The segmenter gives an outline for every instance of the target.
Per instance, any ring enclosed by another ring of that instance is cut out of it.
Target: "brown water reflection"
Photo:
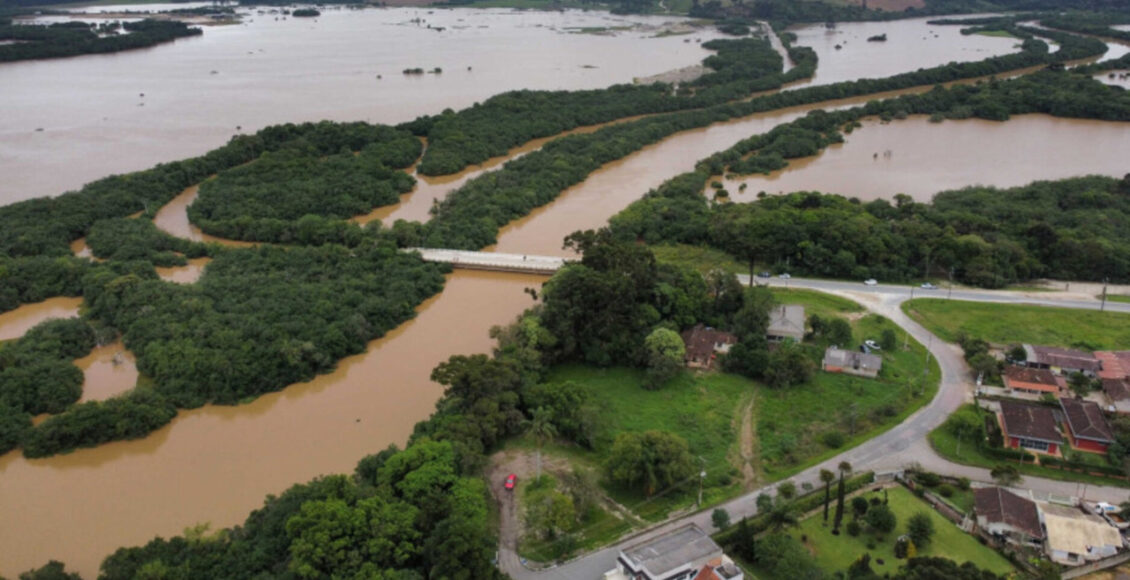
[[[137,382],[138,374],[134,355],[124,347],[120,340],[107,345],[96,346],[89,355],[74,362],[85,373],[81,401],[98,401],[107,399],[132,389]]]
[[[1130,124],[1058,118],[1044,115],[1024,115],[1003,123],[980,120],[946,121],[939,124],[929,123],[925,117],[915,117],[883,125],[877,120],[865,120],[862,127],[846,137],[846,144],[831,146],[821,155],[791,162],[788,168],[768,176],[753,176],[724,183],[735,201],[751,201],[760,190],[775,193],[810,190],[857,197],[863,200],[892,197],[897,193],[905,193],[920,201],[928,201],[936,192],[978,184],[1005,187],[1023,185],[1040,179],[1056,179],[1091,174],[1121,176],[1130,170],[1126,155],[1130,148]],[[745,194],[737,193],[742,183],[748,184]]]
[[[82,302],[82,298],[62,297],[55,297],[42,302],[23,305],[12,311],[0,313],[0,340],[8,340],[21,337],[27,330],[46,320],[54,318],[67,318],[77,316]]]
[[[212,259],[206,257],[202,258],[189,259],[186,266],[160,267],[156,268],[157,274],[163,279],[167,281],[183,284],[190,284],[198,281],[206,266]]]
[[[184,412],[169,426],[141,440],[115,443],[48,459],[31,461],[11,452],[0,459],[0,509],[5,521],[21,523],[0,527],[0,574],[11,576],[56,557],[88,577],[94,577],[100,560],[119,546],[141,544],[156,535],[171,536],[198,522],[211,522],[213,529],[238,523],[269,494],[321,474],[350,472],[357,460],[394,442],[403,444],[415,423],[430,414],[442,388],[428,380],[432,367],[453,354],[489,352],[488,328],[508,321],[533,303],[522,289],[540,286],[543,277],[463,271],[449,275],[446,290],[420,307],[418,317],[370,344],[366,353],[343,360],[335,372],[236,407],[210,407]]]
[[[189,222],[186,210],[195,200],[198,194],[199,184],[187,188],[159,210],[153,220],[155,225],[160,229],[172,235],[190,240],[202,242],[213,242],[233,247],[252,247],[255,243],[223,239],[203,233],[200,229]]]

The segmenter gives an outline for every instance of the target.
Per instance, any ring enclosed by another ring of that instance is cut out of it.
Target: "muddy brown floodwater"
[[[1130,151],[1130,123],[1120,123],[1059,118],[1043,115],[1023,115],[1002,123],[982,120],[947,121],[935,125],[922,115],[884,124],[875,119],[864,120],[863,127],[844,137],[847,142],[830,147],[820,155],[790,162],[790,166],[768,176],[752,176],[724,182],[734,201],[751,201],[760,190],[772,193],[807,191],[836,193],[866,201],[905,193],[920,201],[928,201],[939,191],[974,185],[1013,187],[1039,180],[1096,174],[1120,177],[1130,171],[1125,152]],[[747,184],[746,192],[739,193],[740,185]]]
[[[29,461],[16,452],[0,457],[0,511],[6,524],[0,527],[0,573],[10,577],[55,558],[93,579],[101,560],[119,546],[141,545],[156,535],[171,536],[198,522],[209,522],[214,529],[240,523],[266,496],[321,474],[351,472],[357,460],[394,442],[402,445],[415,423],[430,414],[442,388],[428,380],[431,369],[451,355],[490,352],[489,327],[508,322],[533,303],[524,288],[539,288],[544,277],[463,271],[450,275],[444,292],[418,308],[419,316],[372,343],[366,353],[342,360],[335,372],[234,407],[213,406],[182,412],[172,424],[140,441],[120,442],[42,460]]]
[[[42,302],[23,305],[12,311],[0,313],[0,340],[8,340],[21,337],[29,329],[46,320],[54,318],[67,318],[77,316],[83,298],[55,297]]]
[[[274,123],[328,120],[397,123],[450,108],[460,109],[504,91],[516,89],[570,90],[600,88],[698,63],[711,53],[681,36],[656,37],[659,27],[688,20],[661,16],[616,16],[594,11],[518,11],[506,9],[373,9],[324,11],[318,19],[280,19],[251,12],[241,25],[207,27],[203,35],[143,50],[51,60],[0,64],[0,176],[0,204],[60,193],[106,175],[148,168],[158,163],[197,155],[223,144],[234,134],[252,132]],[[576,34],[576,28],[640,26],[610,35]],[[442,74],[404,76],[404,68],[442,68]],[[720,35],[711,27],[694,33],[705,42]]]
[[[120,340],[107,345],[96,346],[89,355],[74,362],[85,373],[81,401],[101,401],[128,391],[136,385],[138,374],[133,353],[125,349]]]

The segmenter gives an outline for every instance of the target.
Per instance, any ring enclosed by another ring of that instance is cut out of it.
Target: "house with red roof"
[[[1058,455],[1063,443],[1063,438],[1058,429],[1057,421],[1051,408],[1043,406],[1025,404],[1006,399],[1000,401],[1001,410],[999,417],[1002,433],[1008,447],[1046,454]]]
[[[1060,401],[1068,425],[1067,434],[1073,448],[1099,453],[1106,453],[1109,445],[1113,443],[1113,435],[1099,405],[1093,402],[1063,397]]]
[[[1002,376],[1005,387],[1011,390],[1034,394],[1042,394],[1047,393],[1058,396],[1066,389],[1066,380],[1061,376],[1056,375],[1049,370],[1017,366],[1007,366]]]

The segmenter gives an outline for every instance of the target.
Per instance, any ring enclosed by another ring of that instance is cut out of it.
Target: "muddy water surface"
[[[111,344],[95,347],[90,354],[74,362],[85,373],[81,401],[98,401],[107,399],[132,389],[136,384],[138,377],[134,354],[124,347],[120,340]]]
[[[879,78],[941,65],[954,61],[974,61],[1019,51],[1017,39],[978,35],[961,35],[959,26],[932,26],[927,24],[927,18],[886,22],[838,23],[834,29],[828,29],[823,25],[808,25],[791,30],[797,34],[799,45],[812,47],[818,53],[819,63],[812,82],[795,85],[826,84],[863,78]],[[887,34],[887,42],[868,42],[868,37]]]
[[[252,132],[269,124],[327,119],[396,123],[449,108],[461,109],[503,91],[515,89],[586,89],[603,87],[701,62],[710,53],[684,36],[655,37],[659,26],[685,19],[641,16],[622,17],[596,12],[552,12],[464,9],[434,10],[397,8],[359,10],[326,10],[318,19],[283,19],[253,13],[241,25],[208,27],[203,35],[143,50],[51,60],[0,64],[0,169],[0,204],[62,192],[106,175],[148,168],[157,163],[197,155],[223,144],[234,134]],[[577,34],[570,30],[585,27],[617,27],[639,24],[645,28],[608,35]],[[442,74],[405,76],[403,69],[441,67]],[[705,41],[718,36],[711,28],[694,33]]]
[[[508,322],[533,303],[523,288],[539,288],[544,277],[460,271],[450,275],[444,293],[420,306],[418,317],[370,344],[366,353],[343,360],[335,372],[236,407],[208,407],[183,413],[169,426],[140,441],[120,442],[43,460],[27,461],[16,452],[0,457],[0,511],[4,521],[20,524],[0,526],[0,574],[10,577],[55,557],[89,578],[95,578],[99,562],[117,547],[142,544],[156,535],[171,536],[198,522],[211,522],[213,530],[238,523],[268,495],[321,474],[350,472],[359,458],[384,448],[390,442],[404,443],[415,422],[429,415],[442,389],[427,379],[433,367],[451,355],[490,352],[489,327]]]
[[[68,318],[77,316],[83,298],[55,297],[42,302],[23,305],[16,309],[8,312],[0,313],[0,340],[8,340],[21,337],[27,330],[46,320],[54,318]]]
[[[1024,115],[1003,123],[980,120],[947,121],[935,125],[922,116],[882,125],[878,120],[866,120],[863,127],[846,136],[846,143],[828,148],[822,155],[791,162],[788,168],[768,176],[753,176],[724,183],[735,201],[751,201],[760,190],[775,193],[810,190],[841,194],[866,200],[881,198],[891,199],[896,193],[905,193],[920,201],[928,201],[936,192],[978,184],[1002,187],[1013,187],[1044,179],[1056,179],[1089,174],[1101,174],[1119,177],[1130,171],[1126,152],[1130,150],[1130,124],[1056,118],[1043,115]],[[748,184],[745,194],[737,194],[742,183]]]

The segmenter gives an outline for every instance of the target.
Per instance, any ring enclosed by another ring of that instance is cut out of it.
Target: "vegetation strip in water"
[[[128,33],[120,34],[114,31],[101,35],[94,29],[95,25],[83,22],[70,22],[45,25],[29,25],[0,22],[0,41],[18,41],[13,44],[0,45],[0,62],[67,57],[88,54],[110,53],[148,47],[186,37],[203,34],[201,29],[188,26],[184,22],[146,19],[136,22],[127,22],[120,24]]]
[[[695,171],[672,178],[610,220],[614,232],[623,239],[715,246],[750,264],[788,264],[791,271],[829,277],[907,281],[952,270],[956,280],[984,287],[1002,287],[1011,282],[1045,276],[1077,279],[1130,280],[1130,248],[1124,241],[1130,233],[1130,207],[1125,203],[1130,181],[1096,177],[1037,183],[1001,192],[994,188],[971,188],[938,194],[931,204],[917,203],[905,196],[896,197],[896,207],[883,199],[863,204],[838,196],[812,192],[769,197],[750,203],[711,203],[701,193],[712,175],[774,170],[783,166],[785,157],[810,155],[865,116],[901,117],[910,114],[934,114],[940,119],[973,115],[1002,121],[1012,114],[1040,112],[1056,115],[1130,121],[1130,94],[1079,74],[1047,71],[1013,80],[935,90],[921,95],[908,95],[840,112],[814,112],[803,118],[741,142],[698,163]],[[1015,200],[1026,200],[1019,209]]]
[[[565,189],[580,182],[603,164],[619,159],[675,133],[757,113],[782,108],[995,74],[1043,63],[1055,63],[1100,54],[1107,49],[1103,42],[1060,33],[1061,50],[1053,54],[1048,53],[1046,44],[1038,40],[1026,40],[1023,52],[972,63],[953,64],[881,79],[866,79],[777,93],[742,102],[656,116],[604,128],[588,135],[571,135],[551,142],[540,150],[508,163],[502,168],[469,181],[436,206],[433,219],[423,226],[399,222],[393,226],[393,233],[401,245],[477,249],[493,244],[500,227],[555,199]],[[986,105],[986,118],[999,118],[1008,113],[1002,104]],[[962,95],[955,91],[944,95]]]

